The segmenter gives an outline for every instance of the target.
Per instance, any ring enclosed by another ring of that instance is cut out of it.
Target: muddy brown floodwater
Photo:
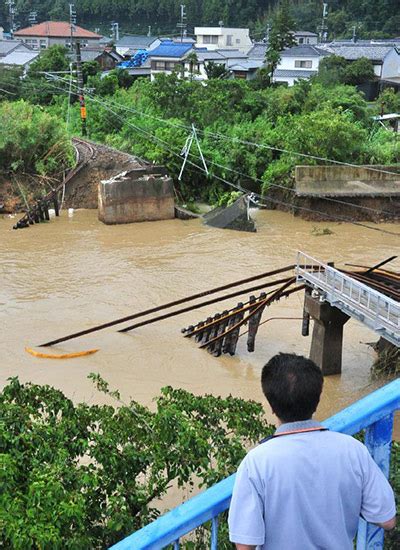
[[[245,338],[240,339],[236,356],[213,357],[182,336],[179,329],[235,305],[235,301],[223,302],[123,334],[116,333],[116,327],[56,346],[53,350],[71,352],[99,347],[100,351],[92,356],[60,361],[35,358],[25,353],[24,348],[172,300],[242,278],[294,263],[296,250],[300,249],[324,261],[334,260],[337,266],[347,262],[371,265],[399,251],[399,237],[346,224],[308,222],[280,212],[261,211],[256,214],[258,233],[252,234],[204,227],[199,220],[154,222],[119,226],[105,226],[97,220],[97,211],[79,210],[70,219],[64,211],[59,219],[18,231],[11,230],[14,220],[0,219],[0,349],[1,355],[0,384],[4,385],[8,377],[18,375],[21,380],[52,385],[59,388],[76,401],[94,403],[104,401],[87,378],[89,372],[98,372],[126,397],[130,397],[149,406],[163,385],[185,388],[197,394],[231,395],[263,401],[259,381],[262,364],[278,351],[309,353],[310,337],[301,337],[301,320],[275,320],[260,327],[254,354],[247,353]],[[326,418],[385,382],[370,381],[370,369],[375,354],[365,343],[376,341],[376,335],[352,319],[345,327],[343,375],[327,377],[318,418]],[[302,313],[302,292],[272,306],[262,317],[300,317]],[[313,227],[332,229],[333,235],[313,236]],[[399,226],[386,224],[379,227],[400,232]],[[398,260],[392,264],[392,269],[400,269]]]

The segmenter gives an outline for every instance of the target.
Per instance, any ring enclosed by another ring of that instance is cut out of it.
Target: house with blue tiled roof
[[[151,67],[151,79],[153,80],[156,75],[162,73],[170,74],[175,70],[179,69],[179,66],[184,66],[185,58],[194,48],[193,43],[181,42],[175,42],[171,40],[164,40],[154,49],[149,52],[149,55]]]

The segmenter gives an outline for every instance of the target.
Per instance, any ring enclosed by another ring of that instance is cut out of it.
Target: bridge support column
[[[312,317],[314,322],[310,354],[310,358],[321,368],[323,375],[340,374],[342,366],[343,327],[350,317],[337,308],[332,306],[327,302],[321,302],[307,293],[305,295],[304,311]]]

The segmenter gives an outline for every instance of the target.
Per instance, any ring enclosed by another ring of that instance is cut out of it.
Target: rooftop
[[[29,37],[29,36],[58,37],[67,38],[71,36],[71,28],[69,22],[47,21],[42,23],[25,28],[14,32],[14,36]],[[102,36],[75,25],[73,36],[77,38],[84,38],[101,39]]]
[[[221,54],[224,58],[229,59],[229,58],[240,59],[247,59],[248,55],[247,54],[236,49],[218,49],[214,51],[216,51]]]
[[[148,53],[152,57],[162,57],[181,58],[193,48],[193,45],[190,43],[177,43],[169,40],[163,42],[153,50]]]
[[[317,74],[317,71],[309,70],[282,70],[278,69],[274,71],[273,76],[275,77],[286,78],[284,77],[293,78],[297,78],[301,77],[304,78],[308,78],[312,76]]]
[[[0,40],[0,57],[4,56],[8,54],[17,48],[20,47],[20,49],[24,49],[27,51],[31,49],[29,47],[18,40]]]
[[[29,51],[13,51],[4,57],[0,58],[0,64],[8,65],[12,65],[23,66],[35,60],[39,56],[39,52]]]
[[[338,56],[343,57],[348,60],[355,60],[363,57],[375,61],[382,61],[394,47],[389,45],[365,44],[354,43],[350,44],[338,44],[332,43],[326,46],[328,50]]]
[[[307,31],[296,31],[292,33],[295,37],[300,36],[318,37],[318,34],[313,32]]]
[[[263,42],[258,42],[260,43],[255,43],[248,52],[248,57],[254,59],[264,59],[268,48],[268,44]]]
[[[289,48],[281,52],[281,57],[316,57],[326,56],[330,54],[331,52],[312,45],[303,44]]]
[[[262,60],[247,60],[242,62],[236,63],[230,66],[229,69],[235,71],[247,71],[256,70],[262,67],[264,63],[263,62]]]
[[[125,47],[137,49],[140,48],[145,48],[151,45],[158,38],[154,36],[142,35],[133,35],[127,34],[122,37],[116,44],[117,47]]]

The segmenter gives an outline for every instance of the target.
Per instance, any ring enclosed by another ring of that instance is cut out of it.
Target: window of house
[[[240,39],[236,39],[236,44],[240,44]]]
[[[152,64],[152,68],[156,70],[165,70],[166,66],[166,63],[163,61],[154,61]]]
[[[47,44],[47,40],[45,39],[41,39],[40,42],[40,48],[46,48]]]
[[[233,39],[232,35],[227,35],[226,40],[226,45],[228,46],[232,46],[232,37]]]
[[[295,68],[312,68],[312,60],[295,60]]]
[[[176,65],[176,63],[174,62],[165,62],[165,69],[168,70],[174,70]]]
[[[299,44],[303,44],[304,42],[304,38],[300,37],[298,40]]]

